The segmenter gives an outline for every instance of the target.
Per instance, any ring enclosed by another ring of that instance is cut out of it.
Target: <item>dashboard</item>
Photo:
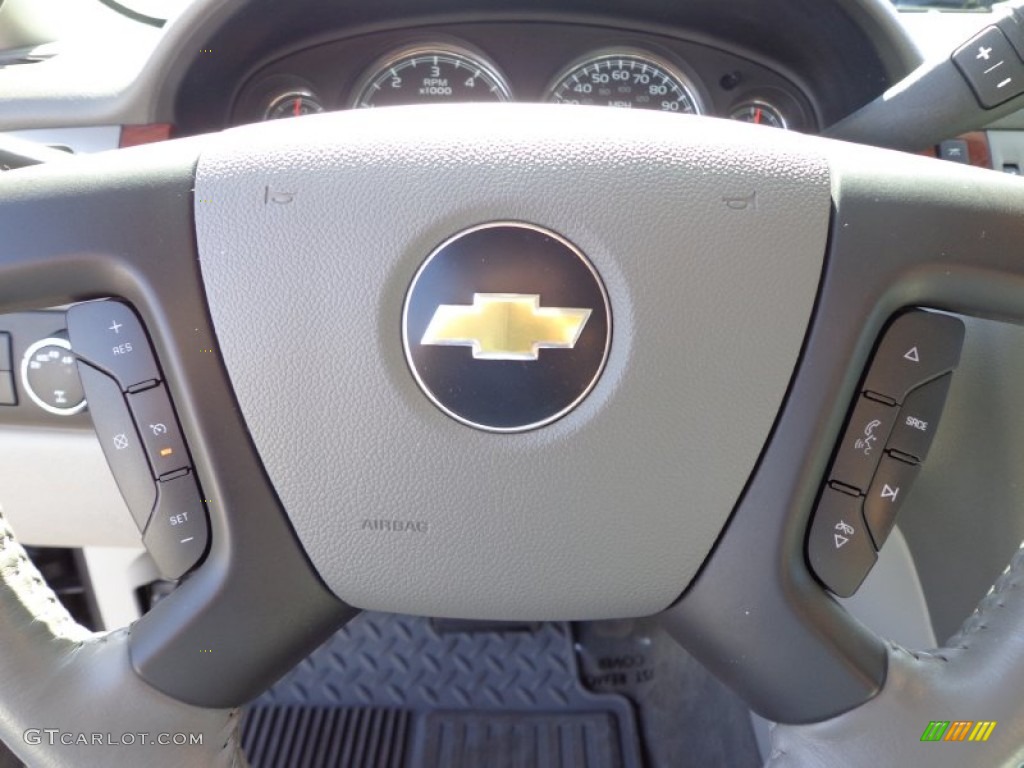
[[[917,65],[920,57],[891,10],[880,4],[847,0],[768,3],[758,0],[667,2],[660,0],[561,0],[545,3],[521,0],[494,5],[468,0],[438,0],[429,4],[400,0],[369,4],[328,3],[300,0],[283,6],[264,0],[218,5],[218,18],[193,27],[193,35],[178,45],[178,56],[154,78],[148,121],[172,123],[175,136],[195,135],[264,119],[362,107],[445,101],[579,102],[661,110],[743,120],[813,133],[823,129],[877,96]]]
[[[258,67],[241,86],[232,106],[231,123],[237,124],[331,110],[408,104],[474,101],[516,101],[600,105],[722,117],[801,131],[815,131],[820,123],[820,109],[795,82],[767,66],[715,47],[670,36],[624,32],[594,25],[526,22],[438,25],[348,37],[296,50]]]

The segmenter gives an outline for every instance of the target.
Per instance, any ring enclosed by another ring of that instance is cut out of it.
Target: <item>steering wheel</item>
[[[837,440],[876,341],[895,312],[916,306],[1012,320],[1024,319],[1024,189],[1012,178],[919,157],[703,118],[536,104],[340,112],[247,127],[0,174],[0,309],[5,311],[115,298],[137,312],[173,401],[208,512],[209,550],[178,589],[127,630],[92,636],[69,620],[4,525],[0,535],[0,736],[30,765],[241,765],[236,711],[362,609],[501,619],[592,619],[660,614],[673,636],[777,726],[771,765],[964,764],[1009,765],[1024,760],[1024,557],[1018,557],[949,648],[923,656],[886,643],[850,616],[811,573],[806,554],[811,517]],[[999,721],[987,742],[939,747],[919,740],[929,720]],[[123,734],[202,733],[202,743],[157,745]]]

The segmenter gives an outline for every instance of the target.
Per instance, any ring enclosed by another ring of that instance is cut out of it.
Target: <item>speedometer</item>
[[[458,47],[442,44],[434,44],[399,50],[379,61],[364,78],[355,96],[354,106],[362,108],[408,104],[480,101],[484,102],[507,101],[511,98],[507,83],[494,66],[479,55]]]
[[[702,110],[691,83],[677,68],[651,54],[639,51],[625,50],[621,51],[606,51],[593,54],[571,66],[558,77],[548,90],[547,100],[558,103],[649,109],[671,112],[700,114]]]

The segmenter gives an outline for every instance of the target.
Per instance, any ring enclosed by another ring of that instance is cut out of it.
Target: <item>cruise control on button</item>
[[[159,385],[143,391],[127,395],[128,405],[134,417],[155,477],[161,477],[180,469],[188,467],[189,463],[182,435],[164,385]]]
[[[145,331],[132,309],[120,302],[107,300],[74,305],[67,313],[67,326],[72,348],[76,355],[111,375],[125,391],[137,384],[158,381],[160,377]]]

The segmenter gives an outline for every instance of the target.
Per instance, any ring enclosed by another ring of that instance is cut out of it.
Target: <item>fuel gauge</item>
[[[780,110],[767,102],[750,100],[740,103],[731,112],[729,117],[735,120],[785,129],[789,127],[787,121]]]
[[[276,96],[270,102],[264,113],[264,119],[269,120],[320,113],[324,111],[324,107],[316,97],[311,92],[304,90],[293,90]]]

